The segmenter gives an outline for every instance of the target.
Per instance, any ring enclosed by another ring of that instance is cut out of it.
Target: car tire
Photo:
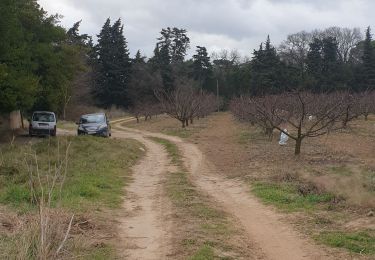
[[[55,137],[57,132],[56,129],[56,128],[51,132],[51,136],[54,137]]]

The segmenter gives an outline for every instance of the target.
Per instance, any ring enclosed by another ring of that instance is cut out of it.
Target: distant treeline
[[[97,36],[98,42],[94,44],[89,35],[81,35],[79,31],[80,21],[76,23],[68,30],[60,27],[58,15],[48,15],[38,4],[36,0],[1,0],[0,5],[0,113],[6,113],[15,109],[20,109],[25,112],[37,109],[53,110],[63,115],[75,88],[74,79],[89,70],[91,79],[87,81],[98,106],[106,108],[114,106],[127,108],[139,104],[156,102],[155,91],[161,89],[166,92],[172,92],[183,80],[203,91],[216,93],[217,89],[224,100],[244,94],[260,96],[268,94],[275,94],[294,89],[301,88],[315,92],[331,92],[335,90],[349,90],[355,92],[375,89],[375,46],[369,26],[363,36],[359,28],[346,28],[332,27],[325,30],[305,31],[289,35],[279,46],[273,46],[269,37],[254,51],[249,50],[249,58],[243,57],[235,50],[225,50],[209,55],[205,46],[196,46],[196,51],[192,58],[186,59],[187,51],[190,47],[190,40],[185,29],[169,27],[161,30],[152,57],[143,57],[140,49],[134,57],[130,57],[121,19],[112,23],[108,18]]]

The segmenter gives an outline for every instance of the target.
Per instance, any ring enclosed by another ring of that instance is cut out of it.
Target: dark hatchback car
[[[108,119],[105,113],[96,113],[94,114],[90,114],[82,115],[80,119],[77,123],[78,127],[77,131],[78,135],[93,135],[107,137],[111,136],[111,127]]]

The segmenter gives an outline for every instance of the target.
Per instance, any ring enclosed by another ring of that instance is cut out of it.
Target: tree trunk
[[[368,121],[368,113],[366,113],[365,116],[365,121]]]
[[[346,110],[345,119],[344,117],[343,124],[343,128],[346,129],[347,128],[347,124],[349,121],[349,110],[350,112],[349,108],[350,110],[349,106]]]
[[[273,132],[273,128],[268,127],[266,128],[265,129],[265,135],[268,136],[269,140],[272,140]]]
[[[299,155],[301,152],[302,138],[297,138],[299,139],[296,139],[295,151],[295,155]]]
[[[24,124],[24,120],[22,111],[20,111],[21,122],[21,126],[23,130],[25,128]]]
[[[189,120],[187,118],[185,121],[186,126],[189,126]]]
[[[139,116],[136,116],[137,123],[139,123]]]
[[[182,128],[185,128],[185,120],[181,120],[182,126]]]
[[[190,118],[190,124],[193,124],[193,118]]]

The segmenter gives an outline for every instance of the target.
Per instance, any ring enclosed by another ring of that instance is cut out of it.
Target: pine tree
[[[325,37],[322,42],[322,75],[321,90],[326,91],[331,91],[338,88],[342,87],[344,85],[342,71],[343,65],[338,56],[338,45],[336,39],[332,37]]]
[[[140,50],[138,50],[133,60],[132,61],[133,64],[144,64],[146,63],[145,59],[146,61],[146,57],[141,54]]]
[[[98,36],[98,43],[96,47],[96,85],[94,91],[96,97],[99,105],[107,108],[113,105],[125,107],[129,106],[129,99],[127,90],[130,74],[130,66],[131,64],[126,40],[123,34],[123,26],[119,18],[112,26],[109,18],[108,18]]]
[[[262,43],[258,51],[254,50],[253,59],[251,63],[252,83],[252,94],[257,94],[277,93],[282,91],[283,86],[282,81],[283,83],[281,72],[283,64],[280,62],[280,58],[277,54],[276,49],[272,46],[270,41],[270,37],[268,35],[264,49]]]
[[[308,88],[312,89],[314,91],[318,92],[320,89],[321,80],[323,67],[322,52],[322,45],[323,45],[321,40],[317,38],[314,38],[312,42],[310,44],[310,48],[308,53],[306,62],[307,66],[308,84]]]
[[[362,91],[363,90],[374,90],[375,88],[375,48],[372,42],[371,28],[369,26],[366,31],[366,38],[364,42],[364,46],[363,53],[361,71],[359,79]]]
[[[196,53],[193,57],[192,70],[192,75],[193,79],[198,81],[200,85],[201,88],[205,88],[204,87],[208,82],[208,81],[212,75],[212,66],[210,61],[210,57],[208,55],[207,50],[205,47],[197,46]]]

